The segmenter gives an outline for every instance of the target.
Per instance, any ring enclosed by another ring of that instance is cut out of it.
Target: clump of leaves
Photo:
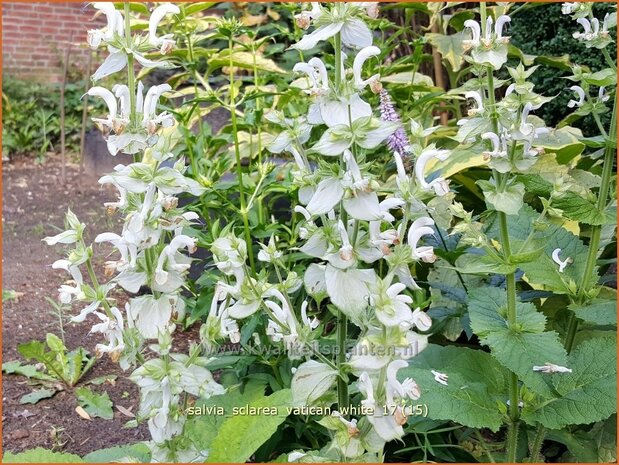
[[[33,361],[37,364],[23,364],[19,361],[6,362],[2,366],[2,371],[7,374],[13,374],[25,376],[37,388],[30,393],[23,396],[20,400],[21,404],[29,403],[33,404],[43,399],[52,397],[58,392],[75,386],[92,367],[97,360],[84,349],[80,348],[69,351],[61,339],[54,334],[48,333],[44,342],[35,340],[19,345],[18,352],[28,361]]]

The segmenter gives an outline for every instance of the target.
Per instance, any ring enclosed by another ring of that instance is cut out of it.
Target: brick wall
[[[86,45],[87,29],[98,28],[105,23],[104,17],[93,20],[95,10],[85,2],[64,2],[60,3],[44,2],[22,2],[2,1],[2,68],[3,75],[19,76],[25,79],[43,82],[60,82],[62,78],[62,63],[67,45],[72,34],[73,44],[69,66],[84,71],[90,50]]]

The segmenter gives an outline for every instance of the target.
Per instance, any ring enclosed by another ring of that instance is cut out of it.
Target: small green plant
[[[19,361],[6,362],[2,366],[2,371],[7,374],[25,375],[36,388],[30,393],[21,397],[20,403],[29,403],[33,404],[43,399],[53,397],[57,392],[74,387],[92,367],[97,360],[81,347],[69,352],[63,341],[54,334],[48,333],[45,342],[36,340],[18,345],[18,352],[28,361],[33,361],[37,364],[23,364]]]

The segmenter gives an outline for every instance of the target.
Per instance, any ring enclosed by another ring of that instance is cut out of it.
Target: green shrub
[[[60,151],[60,86],[35,83],[4,75],[3,82],[3,106],[2,123],[3,155],[36,155],[41,162],[48,151]],[[66,145],[69,152],[79,152],[82,111],[83,105],[81,98],[85,86],[83,81],[67,84],[65,94],[65,113]]]

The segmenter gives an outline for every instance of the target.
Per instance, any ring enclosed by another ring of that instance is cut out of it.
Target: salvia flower
[[[583,30],[582,32],[574,32],[573,37],[578,40],[585,43],[587,49],[592,47],[600,49],[604,48],[612,42],[608,29],[609,25],[610,15],[606,13],[601,29],[599,20],[596,18],[589,19],[584,17],[577,18],[577,23],[582,26]]]
[[[537,372],[548,373],[572,373],[572,369],[565,367],[560,366],[550,363],[546,363],[541,366],[533,366],[533,371]]]
[[[104,29],[88,30],[87,42],[91,48],[96,49],[100,46],[102,42],[107,42],[112,40],[115,35],[122,37],[124,36],[124,19],[122,13],[117,10],[116,9],[113,3],[103,2],[93,2],[93,7],[106,15],[107,24]]]
[[[449,155],[449,151],[445,150],[425,149],[418,157],[414,168],[415,176],[420,187],[426,191],[433,190],[437,196],[445,196],[449,191],[448,181],[443,178],[438,177],[429,182],[428,183],[425,177],[425,169],[427,164],[431,159],[435,158],[441,161],[445,161]]]
[[[434,380],[440,384],[447,386],[448,384],[448,375],[434,370],[430,370],[434,377]]]
[[[149,20],[148,30],[149,32],[149,43],[154,47],[160,47],[160,53],[165,55],[171,51],[175,45],[175,41],[171,38],[173,34],[168,34],[158,37],[157,36],[157,28],[164,17],[169,14],[180,14],[180,9],[175,5],[167,3],[159,6],[153,10]]]
[[[509,37],[503,36],[503,30],[506,24],[511,21],[510,16],[502,15],[497,20],[493,27],[494,21],[492,17],[488,17],[486,21],[486,28],[484,37],[482,37],[482,32],[480,23],[474,20],[468,20],[464,22],[465,28],[469,29],[471,33],[471,39],[467,39],[463,41],[463,47],[465,51],[470,50],[474,63],[490,65],[497,71],[507,60],[507,45],[509,42]]]
[[[369,78],[364,80],[361,75],[362,69],[365,62],[371,57],[379,55],[381,52],[379,48],[375,46],[368,46],[359,51],[359,52],[355,57],[353,64],[353,75],[355,87],[360,91],[369,85],[372,90],[376,93],[380,90],[380,74],[374,74]]]
[[[299,25],[309,27],[308,19],[312,21],[316,28],[313,32],[304,36],[298,43],[294,44],[291,48],[299,50],[308,50],[313,48],[320,42],[328,39],[340,32],[343,45],[352,48],[363,48],[372,45],[372,34],[368,27],[363,20],[358,17],[362,9],[349,3],[333,3],[330,9],[319,6],[312,5],[312,9],[308,12],[302,13],[297,19]]]
[[[580,107],[584,104],[585,100],[585,91],[579,86],[575,85],[570,87],[570,91],[571,90],[577,95],[578,99],[579,100],[570,99],[567,105],[569,109],[570,108]]]
[[[559,265],[559,273],[563,273],[565,269],[569,264],[573,262],[573,260],[569,257],[568,256],[565,260],[561,260],[560,257],[561,249],[559,248],[555,248],[557,249],[554,249],[551,255],[552,260],[558,265]]]
[[[418,246],[417,244],[422,237],[426,235],[434,235],[434,228],[433,230],[434,221],[428,217],[421,217],[414,221],[409,228],[407,239],[408,243],[412,250],[412,258],[416,260],[428,263],[433,263],[436,259],[432,246]]]

